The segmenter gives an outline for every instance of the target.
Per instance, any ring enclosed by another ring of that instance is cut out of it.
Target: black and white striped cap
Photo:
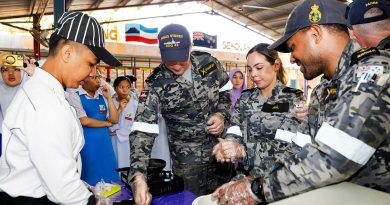
[[[83,44],[89,47],[91,50],[99,59],[112,66],[120,66],[121,64],[115,57],[104,48],[104,32],[101,26],[98,21],[94,18],[83,13],[76,11],[70,12],[65,12],[60,18],[57,23],[57,27],[54,32],[58,35],[62,36],[63,38]]]

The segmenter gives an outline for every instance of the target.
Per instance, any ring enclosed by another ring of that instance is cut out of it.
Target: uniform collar
[[[37,68],[35,71],[34,75],[30,78],[34,79],[34,78],[41,82],[47,86],[51,89],[52,89],[55,94],[61,98],[65,99],[65,92],[63,87],[59,81],[52,75],[43,69]]]
[[[89,97],[94,99],[98,99],[100,94],[101,95],[102,95],[101,92],[100,88],[96,91],[93,97],[89,96],[87,92],[87,90],[86,92],[84,88],[83,90],[83,86],[82,88],[81,84],[77,90],[79,93],[79,95],[85,95]]]
[[[359,44],[358,44],[352,40],[349,40],[348,44],[347,44],[342,53],[338,62],[335,74],[334,75],[332,78],[332,80],[337,80],[347,72],[348,72],[350,66],[351,58],[352,54],[358,50],[360,49],[360,48]]]
[[[380,41],[378,45],[378,49],[381,50],[383,50],[390,49],[390,36],[387,36],[387,37]]]
[[[265,101],[272,100],[277,96],[278,96],[281,91],[282,93],[282,91],[285,86],[286,85],[282,84],[279,80],[277,80],[275,85],[273,89],[272,88],[271,96]],[[261,90],[258,88],[256,88],[255,92],[253,92],[251,96],[252,100],[257,100],[260,96],[261,98],[260,94]]]

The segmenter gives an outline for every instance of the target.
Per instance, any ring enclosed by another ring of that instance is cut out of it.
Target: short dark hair
[[[123,81],[126,80],[128,81],[130,85],[132,84],[131,80],[126,76],[119,76],[114,80],[113,87],[116,89],[119,84]]]
[[[57,51],[60,44],[63,44],[68,42],[69,40],[66,39],[61,36],[56,34],[57,33],[53,33],[50,37],[49,42],[49,56],[51,56],[55,55]]]
[[[332,32],[339,32],[344,33],[348,35],[349,35],[348,28],[346,25],[340,24],[323,24],[325,25],[321,25],[323,26],[327,29]]]

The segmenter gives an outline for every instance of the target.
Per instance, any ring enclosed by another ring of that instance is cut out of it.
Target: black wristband
[[[94,195],[91,195],[88,200],[88,201],[87,205],[96,205],[96,199]]]
[[[264,179],[263,177],[259,177],[259,178],[254,179],[251,184],[251,189],[255,196],[256,196],[261,200],[264,202],[265,202],[265,199],[263,187]]]

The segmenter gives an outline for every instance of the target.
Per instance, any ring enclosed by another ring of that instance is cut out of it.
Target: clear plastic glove
[[[212,197],[218,199],[219,204],[230,205],[254,205],[260,202],[261,202],[253,193],[250,188],[251,184],[248,178],[245,177],[236,181],[232,181],[223,185],[216,190],[212,195]]]
[[[303,122],[306,119],[308,115],[308,107],[309,106],[305,105],[301,108],[296,107],[294,108],[292,113],[295,118],[298,119],[299,122]]]
[[[152,195],[149,192],[148,186],[145,177],[142,175],[137,175],[131,185],[132,188],[134,201],[135,201],[137,205],[148,205],[150,204],[152,199]]]
[[[223,139],[218,137],[219,143],[213,147],[213,153],[218,161],[226,162],[234,161],[240,158],[244,158],[246,155],[245,149],[242,145],[232,141]]]
[[[32,76],[34,74],[36,66],[35,64],[36,60],[27,56],[23,55],[23,61],[26,65],[26,67],[21,67],[20,69],[24,71],[29,75],[27,76]]]
[[[214,135],[218,135],[222,133],[224,129],[224,117],[220,112],[219,114],[218,112],[211,115],[206,123],[207,127],[206,126],[206,131],[210,134]]]

